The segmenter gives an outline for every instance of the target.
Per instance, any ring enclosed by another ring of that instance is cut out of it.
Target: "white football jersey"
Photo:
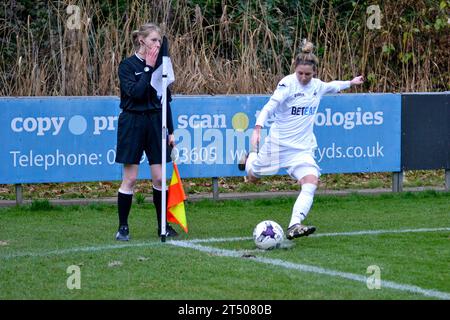
[[[284,147],[311,151],[317,148],[316,139],[313,132],[315,117],[322,95],[329,93],[336,93],[350,87],[350,81],[340,81],[324,82],[314,77],[305,87],[300,83],[295,73],[285,77],[279,82],[277,87],[270,99],[262,109],[255,124],[264,127],[264,122],[272,116],[274,121],[270,129],[266,142],[274,143]]]

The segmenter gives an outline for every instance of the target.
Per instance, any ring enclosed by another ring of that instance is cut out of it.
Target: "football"
[[[256,247],[264,250],[268,250],[280,247],[281,244],[284,238],[284,232],[280,225],[274,221],[269,220],[265,220],[257,224],[253,232],[253,237]]]

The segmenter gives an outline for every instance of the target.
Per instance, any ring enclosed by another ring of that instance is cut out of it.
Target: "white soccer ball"
[[[274,221],[269,220],[265,220],[257,224],[253,232],[253,238],[256,246],[261,249],[266,250],[277,248],[280,246],[284,238],[284,232],[280,225]]]

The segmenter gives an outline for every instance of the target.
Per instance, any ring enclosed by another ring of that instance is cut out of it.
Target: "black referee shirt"
[[[121,97],[120,104],[120,108],[126,111],[133,112],[149,112],[161,110],[162,106],[160,100],[157,96],[157,91],[150,85],[151,77],[154,69],[149,65],[150,71],[144,73],[145,61],[138,58],[136,54],[132,56],[125,59],[120,63],[118,71],[119,75]],[[173,134],[173,127],[172,114],[170,106],[171,96],[170,90],[168,88],[167,107],[167,126],[169,134]]]

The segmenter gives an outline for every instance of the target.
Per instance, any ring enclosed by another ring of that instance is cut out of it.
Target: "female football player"
[[[315,117],[322,95],[329,93],[336,93],[352,86],[362,84],[364,80],[362,76],[358,76],[350,81],[338,81],[324,82],[315,77],[318,66],[318,59],[313,53],[314,47],[312,43],[304,41],[301,52],[295,60],[295,73],[287,76],[282,79],[271,97],[258,116],[251,139],[251,143],[254,149],[259,146],[261,129],[268,118],[273,117],[274,121],[262,147],[258,152],[250,152],[241,164],[239,168],[245,167],[249,181],[253,182],[262,176],[277,173],[280,168],[286,168],[289,175],[301,185],[301,191],[293,207],[291,218],[287,231],[287,237],[290,241],[295,238],[311,234],[317,229],[313,226],[302,225],[302,221],[306,218],[312,205],[315,192],[317,188],[321,170],[314,160],[314,152],[317,147],[316,139],[313,130]]]

